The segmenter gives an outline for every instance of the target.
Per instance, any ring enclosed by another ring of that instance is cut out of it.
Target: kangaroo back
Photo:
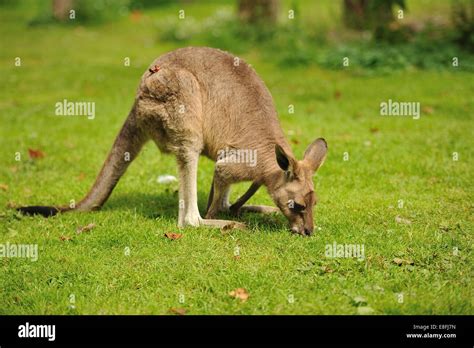
[[[270,166],[268,162],[274,163],[274,145],[278,142],[288,153],[292,153],[281,128],[271,94],[263,82],[251,66],[241,59],[221,50],[204,47],[189,47],[173,51],[160,57],[152,63],[152,67],[156,66],[162,69],[151,78],[162,79],[163,86],[168,86],[174,82],[167,77],[167,71],[185,71],[193,76],[200,91],[193,91],[194,98],[199,98],[200,110],[197,116],[185,110],[183,118],[188,122],[193,122],[196,116],[201,124],[192,127],[202,131],[202,154],[216,161],[220,150],[228,148],[239,149],[251,149],[257,151],[259,155],[257,167],[251,170],[260,173]],[[145,87],[151,75],[147,72],[143,75],[141,86]],[[188,84],[182,83],[180,89],[191,89]],[[183,102],[182,108],[186,108],[188,103],[194,105],[194,102]]]

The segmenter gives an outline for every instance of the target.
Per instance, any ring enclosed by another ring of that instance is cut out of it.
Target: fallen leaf
[[[434,111],[433,107],[428,106],[424,106],[422,109],[422,112],[428,114],[432,114]]]
[[[358,314],[363,315],[370,315],[374,313],[374,311],[371,307],[367,306],[361,306],[357,308],[357,310]]]
[[[328,266],[322,266],[321,269],[323,273],[332,273],[335,271],[332,269]]]
[[[234,255],[234,259],[237,260],[239,260],[241,258],[240,255]]]
[[[402,259],[397,257],[397,258],[392,259],[394,260],[392,261],[399,266],[404,265],[402,264],[410,265],[414,265],[414,262],[411,260]]]
[[[4,184],[0,184],[0,189],[4,191],[8,191],[9,187],[8,185]]]
[[[374,127],[370,128],[370,130],[371,133],[375,133],[379,132],[379,129],[377,127]]]
[[[240,300],[243,302],[247,301],[247,300],[249,297],[250,296],[246,289],[242,288],[238,288],[230,292],[229,293],[230,296]]]
[[[299,144],[299,140],[294,138],[291,140],[292,143],[296,145]]]
[[[187,311],[185,310],[187,309],[181,308],[170,308],[169,311],[170,313],[178,315],[185,315]]]
[[[140,21],[140,20],[142,16],[142,12],[138,10],[133,10],[130,15],[130,17],[133,22],[137,22]]]
[[[399,216],[396,216],[395,219],[396,222],[402,224],[411,224],[411,221],[407,219],[403,218]]]
[[[13,201],[8,201],[6,205],[7,208],[13,209],[18,207],[18,204]]]
[[[29,157],[32,159],[36,159],[45,157],[45,154],[40,150],[36,150],[29,148],[28,151]]]
[[[246,229],[246,225],[243,223],[233,221],[227,224],[222,227],[221,228],[221,232],[224,233],[230,231],[228,230],[237,229]]]
[[[165,237],[172,240],[176,240],[182,238],[183,235],[178,233],[176,233],[168,232],[164,234]]]
[[[76,233],[79,234],[83,232],[88,232],[93,229],[96,225],[93,223],[92,223],[88,224],[89,225],[79,227],[76,229]]]
[[[402,266],[403,260],[404,259],[399,258],[394,258],[393,261],[394,263],[400,266],[401,264]]]
[[[340,99],[341,95],[342,95],[341,92],[342,91],[336,90],[334,93],[335,100],[336,99]]]
[[[72,240],[72,238],[68,236],[62,236],[64,235],[60,236],[60,240],[63,241],[68,241]]]

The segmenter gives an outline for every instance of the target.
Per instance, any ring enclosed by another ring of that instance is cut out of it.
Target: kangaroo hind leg
[[[136,157],[145,143],[148,139],[146,133],[138,126],[134,113],[132,108],[132,111],[122,127],[96,180],[94,184],[88,193],[77,205],[76,209],[80,211],[84,211],[100,209],[106,201],[119,180],[130,164]]]

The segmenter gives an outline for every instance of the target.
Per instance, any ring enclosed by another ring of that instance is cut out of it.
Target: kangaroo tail
[[[24,214],[29,215],[39,214],[46,217],[53,216],[60,212],[64,212],[73,210],[86,211],[97,210],[101,208],[108,198],[121,177],[125,172],[130,163],[135,159],[144,144],[148,139],[145,132],[137,125],[134,106],[116,138],[114,143],[102,168],[96,179],[94,184],[88,193],[77,205],[73,206],[58,207],[50,206],[34,206],[20,207],[17,210]]]
[[[47,206],[25,206],[27,207],[22,207],[15,209],[25,215],[41,215],[45,217],[48,217],[53,216],[62,211],[65,211],[69,209],[65,208],[63,209],[59,207]]]

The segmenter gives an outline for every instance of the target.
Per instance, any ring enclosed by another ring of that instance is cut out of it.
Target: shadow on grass
[[[155,219],[159,217],[177,221],[178,217],[178,197],[177,193],[170,190],[169,192],[163,192],[154,194],[141,192],[112,195],[102,209],[102,211],[124,211],[135,212],[149,219]],[[268,231],[280,231],[287,228],[286,219],[280,214],[265,215],[253,213],[246,213],[236,217],[229,214],[221,213],[217,218],[222,219],[239,221],[245,223],[251,228],[264,229]],[[199,193],[199,209],[202,217],[204,216],[207,204],[207,194]]]

